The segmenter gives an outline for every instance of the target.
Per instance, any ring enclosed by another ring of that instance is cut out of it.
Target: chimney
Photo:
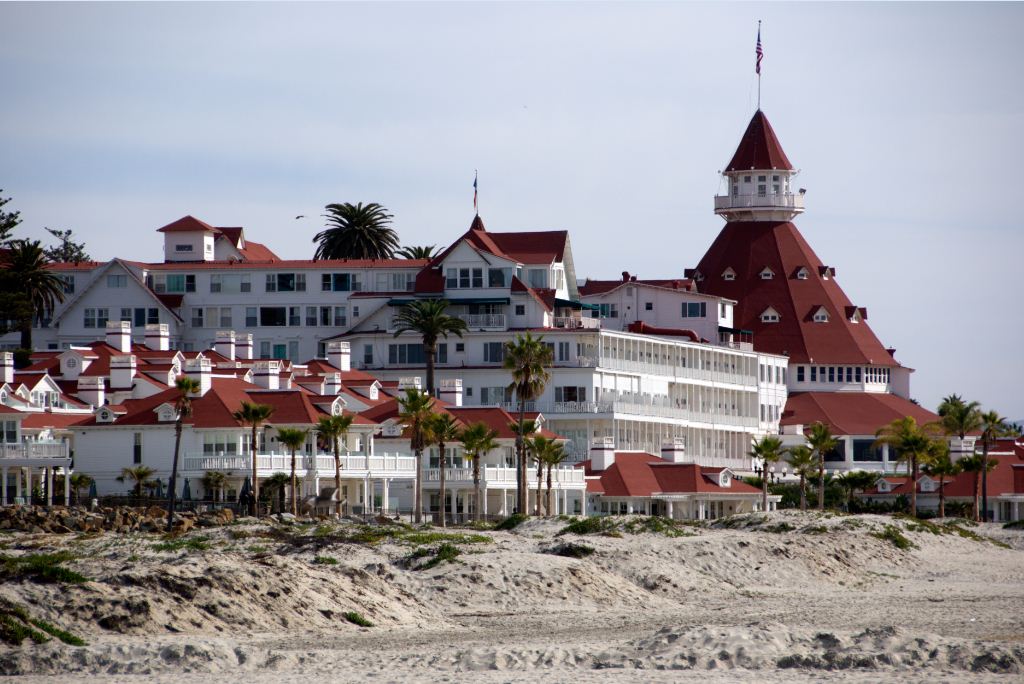
[[[131,353],[131,341],[132,327],[130,322],[126,321],[108,321],[106,324],[106,343],[123,354]]]
[[[110,358],[110,390],[132,389],[133,381],[136,370],[136,356],[132,354],[115,355]]]
[[[212,385],[212,379],[211,375],[212,367],[212,363],[210,359],[203,357],[198,357],[191,359],[187,359],[185,363],[185,375],[188,377],[197,381],[199,385],[199,390],[197,394],[191,396],[204,396],[210,389]]]
[[[229,330],[227,331],[220,331],[216,332],[214,347],[214,351],[223,356],[231,360],[235,360],[236,338],[234,331]]]
[[[96,408],[105,404],[105,378],[102,376],[79,376],[77,383],[77,395],[80,400],[89,404]]]
[[[145,344],[149,349],[157,351],[169,351],[169,326],[166,324],[147,324],[145,327]]]
[[[404,377],[399,379],[398,384],[398,389],[403,392],[408,389],[414,389],[418,391],[422,391],[421,378],[417,376],[414,377]]]
[[[463,383],[461,379],[456,378],[454,379],[445,379],[441,380],[440,385],[439,398],[444,401],[456,407],[461,407],[463,404]]]
[[[235,341],[236,355],[236,359],[243,360],[253,360],[253,339],[251,333],[244,333],[242,334],[236,335]]]
[[[14,383],[14,356],[12,352],[0,352],[0,384],[9,383]]]
[[[351,352],[350,343],[346,341],[327,342],[327,357],[328,363],[342,371],[346,372],[351,370]]]
[[[605,470],[613,465],[615,460],[615,456],[614,437],[606,436],[595,440],[590,448],[591,468],[595,471],[601,471]]]
[[[324,395],[336,395],[340,392],[341,386],[341,377],[339,373],[330,373],[324,376],[324,389],[323,391]]]
[[[663,460],[673,463],[687,463],[685,451],[685,440],[681,438],[675,438],[671,441],[663,443],[661,450],[661,456]]]
[[[279,390],[279,374],[280,362],[276,360],[258,360],[253,365],[253,382],[261,388],[271,390]]]

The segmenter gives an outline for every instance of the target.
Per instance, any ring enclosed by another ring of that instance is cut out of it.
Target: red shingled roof
[[[822,263],[792,222],[731,222],[725,225],[696,268],[704,277],[698,285],[700,291],[736,300],[734,311],[734,327],[753,331],[755,348],[760,351],[788,355],[791,363],[839,364],[869,364],[879,366],[899,366],[865,322],[853,323],[843,314],[853,305],[834,278],[824,279],[818,274]],[[816,323],[806,315],[812,308],[825,305],[832,315],[828,322]],[[769,306],[780,314],[780,322],[762,323],[760,316]],[[791,277],[802,265],[810,271],[806,281]],[[763,280],[759,274],[767,265],[776,275],[771,279]],[[728,267],[736,272],[735,280],[725,280],[721,275]]]
[[[190,215],[185,216],[158,229],[157,232],[194,232],[198,231],[218,233],[218,229]]]
[[[836,435],[874,435],[878,429],[900,418],[911,416],[921,425],[939,420],[939,416],[907,400],[892,394],[852,392],[800,392],[789,395],[780,422],[780,426],[793,425],[807,426],[819,421],[829,426]]]
[[[606,293],[626,285],[645,285],[664,289],[690,291],[695,288],[693,281],[687,278],[663,279],[638,279],[633,276],[628,280],[624,279],[612,280],[601,280],[587,279],[583,285],[579,287],[580,296],[592,296]],[[624,273],[624,277],[629,275]]]
[[[752,117],[735,153],[726,167],[726,171],[733,171],[755,169],[763,170],[772,169],[794,170],[794,168],[786,156],[767,118],[759,109]]]
[[[1016,455],[990,454],[989,459],[996,461],[996,465],[987,475],[988,493],[990,497],[1006,494],[1024,494],[1024,459]],[[946,497],[973,498],[976,486],[974,473],[966,472],[945,479],[944,492]],[[902,494],[909,494],[909,476],[887,476],[883,478],[896,485],[888,492],[879,492],[877,486],[864,491],[865,496],[898,496]],[[938,490],[931,492],[922,491],[920,479],[917,485],[918,493],[930,496],[938,496]],[[933,479],[938,483],[938,478]]]
[[[590,460],[580,463],[578,467],[583,467],[587,476],[600,476],[600,485],[592,487],[588,480],[588,491],[599,492],[612,497],[647,497],[658,494],[711,493],[730,494],[759,494],[760,490],[733,477],[730,487],[722,487],[717,484],[717,476],[724,469],[705,467],[692,463],[672,463],[651,454],[643,452],[616,452],[614,463],[604,471],[593,471]]]

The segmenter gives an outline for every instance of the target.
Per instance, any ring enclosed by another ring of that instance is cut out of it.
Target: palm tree
[[[807,435],[808,445],[818,458],[818,478],[819,482],[818,493],[818,511],[824,511],[825,477],[825,456],[837,448],[839,441],[833,436],[829,427],[819,421],[811,425]]]
[[[447,496],[446,481],[446,456],[445,451],[446,445],[458,440],[460,433],[459,425],[454,417],[447,413],[437,413],[432,415],[430,422],[430,435],[433,443],[437,445],[439,453],[440,518],[442,527],[446,527],[446,500]]]
[[[546,514],[549,516],[553,515],[554,508],[552,494],[552,476],[553,468],[561,464],[567,459],[569,455],[565,450],[564,444],[552,441],[551,445],[542,454],[543,463],[547,469],[546,486],[547,490],[546,499]]]
[[[923,467],[924,472],[934,479],[938,479],[939,483],[939,502],[938,515],[941,519],[945,517],[945,497],[944,488],[949,479],[962,472],[962,460],[955,463],[951,460],[947,443],[940,443],[946,448],[939,452],[934,459]]]
[[[426,365],[426,391],[430,396],[434,396],[434,373],[438,340],[442,337],[446,339],[451,333],[460,338],[467,327],[464,320],[445,314],[449,302],[444,300],[430,299],[432,300],[415,300],[401,308],[395,320],[396,328],[394,336],[397,337],[406,332],[414,332],[422,337],[423,349]]]
[[[192,415],[192,396],[200,391],[200,382],[194,378],[183,376],[176,379],[175,385],[178,393],[175,399],[175,408],[177,416],[175,423],[175,443],[169,487],[169,496],[167,522],[167,532],[171,532],[176,498],[176,485],[183,421]]]
[[[413,388],[405,389],[405,396],[398,399],[400,407],[399,417],[409,433],[410,446],[414,452],[416,461],[416,474],[414,494],[414,519],[417,524],[422,523],[422,453],[425,446],[431,442],[430,428],[433,400],[430,396]]]
[[[806,487],[807,479],[817,470],[818,462],[811,448],[805,445],[791,447],[787,450],[790,455],[789,461],[794,473],[799,476],[800,498],[800,507],[801,511],[806,511],[807,507]]]
[[[982,484],[982,521],[987,523],[988,519],[987,473],[995,465],[988,465],[988,457],[989,449],[996,439],[1009,433],[1010,429],[1005,418],[994,411],[987,411],[981,415],[982,442],[983,454],[987,468],[981,470]]]
[[[136,498],[141,498],[143,489],[151,486],[155,483],[151,479],[152,475],[156,472],[154,469],[144,465],[122,468],[121,475],[116,478],[119,482],[133,481],[134,494]]]
[[[981,499],[983,463],[985,465],[984,471],[992,470],[996,464],[995,460],[989,460],[979,453],[974,455],[962,458],[956,462],[962,472],[972,473],[973,477],[973,519],[976,521],[981,521],[979,504]]]
[[[426,246],[409,246],[403,247],[395,252],[393,256],[409,259],[431,259],[435,254],[435,245],[428,245]]]
[[[291,511],[292,515],[298,515],[297,498],[296,453],[298,449],[303,447],[307,440],[309,429],[285,428],[282,427],[277,430],[279,442],[291,451],[291,466],[290,477]]]
[[[473,465],[474,497],[474,505],[477,520],[481,518],[482,512],[480,484],[480,459],[497,447],[496,441],[497,431],[488,427],[485,423],[479,422],[470,425],[461,432],[460,439],[465,457],[471,459]]]
[[[397,234],[390,226],[393,216],[379,203],[357,204],[345,203],[339,204],[335,203],[326,205],[327,228],[316,235],[313,240],[318,246],[313,259],[390,259],[399,247],[399,240]]]
[[[260,426],[264,424],[270,418],[274,411],[273,406],[243,401],[240,408],[232,414],[235,420],[251,427],[251,437],[250,442],[253,507],[252,513],[257,517],[259,516],[259,484],[257,470],[257,432]]]
[[[917,487],[920,466],[929,462],[936,455],[935,439],[942,428],[935,424],[918,425],[913,417],[907,416],[879,429],[876,433],[875,447],[886,444],[898,454],[898,461],[906,462],[908,467],[910,495],[910,515],[916,517],[917,512]]]
[[[542,485],[542,481],[544,470],[545,456],[550,449],[554,441],[542,435],[537,435],[531,439],[527,439],[525,443],[528,452],[537,466],[537,474],[536,493],[534,515],[538,517],[541,515]]]
[[[515,391],[518,404],[518,419],[519,427],[516,438],[517,462],[517,505],[519,513],[526,513],[528,504],[528,493],[524,436],[525,411],[527,402],[534,401],[542,392],[551,375],[547,369],[553,362],[553,353],[551,348],[543,343],[543,336],[535,337],[528,332],[523,335],[517,335],[514,341],[509,341],[505,343],[503,367],[511,372],[513,381],[508,388]]]
[[[762,461],[762,511],[767,512],[768,508],[768,504],[767,500],[768,494],[769,464],[776,463],[781,460],[783,453],[783,445],[781,439],[773,436],[765,436],[758,440],[753,442],[752,449],[749,455]]]
[[[849,511],[853,498],[857,491],[862,491],[867,489],[874,485],[878,479],[878,475],[869,471],[858,470],[844,472],[836,478],[841,487],[846,491],[846,509]]]
[[[73,473],[70,478],[70,485],[75,493],[75,500],[77,505],[81,505],[81,490],[90,487],[94,482],[94,478],[85,473]]]
[[[264,483],[264,490],[269,500],[273,501],[276,493],[277,503],[277,512],[283,512],[285,504],[285,491],[290,481],[289,474],[282,472],[274,472]]]
[[[956,435],[963,442],[967,434],[979,430],[982,424],[979,402],[966,402],[959,396],[954,394],[943,399],[938,408],[937,412],[940,417],[940,423],[947,435]]]
[[[215,503],[223,499],[223,491],[227,483],[227,477],[224,472],[211,470],[204,473],[201,482],[205,492],[213,494],[212,499]]]
[[[335,512],[340,518],[341,512],[341,474],[340,443],[346,436],[354,419],[353,415],[322,416],[318,421],[316,429],[319,434],[332,445],[332,449],[335,466]]]
[[[31,351],[33,347],[32,338],[32,327],[35,319],[48,318],[52,313],[57,303],[63,302],[65,298],[63,281],[52,271],[48,269],[44,252],[39,241],[15,240],[10,243],[4,266],[4,280],[13,285],[20,297],[28,306],[17,309],[21,314],[17,323],[20,334],[20,347]]]

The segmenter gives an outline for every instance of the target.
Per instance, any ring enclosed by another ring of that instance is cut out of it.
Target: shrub
[[[897,527],[893,525],[886,525],[883,531],[869,533],[875,537],[890,542],[900,550],[907,550],[916,547],[907,537],[903,535]]]
[[[583,535],[602,534],[608,534],[612,532],[617,532],[617,523],[612,517],[604,517],[593,516],[575,519],[557,533],[558,536],[569,534]]]
[[[1008,522],[1003,525],[1004,529],[1024,529],[1024,519],[1020,520]]]
[[[415,569],[419,570],[427,570],[435,567],[443,562],[454,562],[461,553],[460,549],[452,544],[446,542],[441,544],[434,551],[419,549],[412,554],[412,558],[422,558],[430,556],[433,552],[433,557]]]
[[[65,568],[61,564],[74,559],[73,555],[67,552],[59,552],[51,554],[31,554],[19,557],[0,556],[0,576],[5,576],[13,578],[26,577],[37,581],[51,583],[79,584],[88,581],[88,578],[74,571]]]
[[[313,560],[313,564],[324,565],[337,565],[338,563],[337,559],[327,556],[316,556]]]
[[[572,558],[580,559],[591,555],[595,553],[595,548],[587,545],[568,542],[551,548],[547,552],[555,555]]]
[[[527,515],[518,513],[510,516],[497,523],[494,527],[495,530],[512,530],[528,519]]]
[[[362,627],[372,627],[373,623],[368,620],[359,613],[354,611],[350,611],[343,614],[344,617],[350,622]]]
[[[184,550],[195,551],[205,551],[210,549],[209,537],[202,536],[197,537],[172,539],[153,545],[152,550],[160,552],[171,552]]]

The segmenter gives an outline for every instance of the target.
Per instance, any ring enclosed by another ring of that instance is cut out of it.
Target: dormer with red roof
[[[762,111],[758,110],[750,121],[737,149],[722,174],[727,190],[726,194],[715,197],[715,212],[730,221],[788,221],[804,211],[803,190],[793,193],[792,183],[797,172],[785,154],[768,120]]]
[[[246,241],[243,227],[214,227],[192,216],[188,215],[157,230],[164,234],[164,244],[165,262],[259,261],[274,260],[278,257],[262,244]]]

